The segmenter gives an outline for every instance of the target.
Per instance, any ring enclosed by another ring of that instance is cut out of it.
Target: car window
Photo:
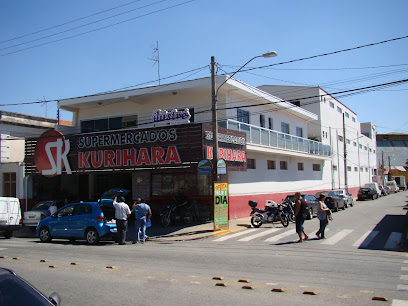
[[[58,217],[72,216],[74,208],[75,208],[75,205],[70,205],[72,206],[69,206],[63,209],[58,212]]]
[[[51,202],[41,202],[37,204],[30,210],[37,211],[45,211],[49,209]]]
[[[74,207],[73,215],[83,215],[90,214],[92,213],[92,209],[91,205],[83,204],[79,205],[76,205],[75,209]]]

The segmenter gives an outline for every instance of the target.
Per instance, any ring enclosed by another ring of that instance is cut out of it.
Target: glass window
[[[337,171],[337,165],[333,165],[333,170],[336,171]]]
[[[338,136],[338,140],[341,142],[343,142],[343,136],[339,135]]]
[[[84,133],[94,132],[95,130],[94,124],[94,120],[91,120],[87,121],[81,121],[81,132]]]
[[[355,142],[353,142],[353,146],[356,147],[357,145],[357,143]]]
[[[355,122],[356,122],[356,121],[355,117],[352,117],[352,121]]]
[[[357,172],[358,172],[358,167],[354,167],[354,171]]]
[[[346,143],[349,144],[350,144],[350,140],[348,139],[346,139]]]
[[[296,128],[296,136],[301,137],[303,137],[303,128],[297,127]]]
[[[347,166],[347,171],[351,171],[351,166]]]
[[[313,164],[313,171],[321,171],[321,165],[319,164]]]
[[[10,173],[3,173],[3,196],[6,197],[16,197],[16,173],[14,172]]]
[[[275,170],[276,168],[276,162],[273,160],[268,160],[267,163],[267,168],[270,170]]]
[[[269,117],[268,120],[268,127],[271,131],[273,128],[273,119]]]
[[[128,128],[137,127],[138,125],[138,117],[137,115],[134,115],[130,116],[126,116],[122,118],[122,127],[124,128]]]
[[[247,168],[250,169],[256,169],[256,163],[255,159],[247,159]]]
[[[345,112],[345,117],[348,118],[349,118],[349,113]]]
[[[303,171],[304,169],[304,164],[302,163],[298,163],[298,169],[299,171]]]
[[[334,109],[334,103],[330,101],[330,107]]]
[[[241,109],[237,109],[237,121],[244,123],[250,124],[249,123],[249,112]]]
[[[109,129],[108,120],[106,117],[105,119],[101,119],[95,120],[95,131],[105,131]]]
[[[288,170],[288,168],[287,161],[280,161],[280,169],[283,170]]]
[[[58,217],[72,216],[73,212],[74,209],[76,205],[72,205],[67,207],[63,209],[61,209],[58,213]]]
[[[337,107],[337,111],[340,113],[342,113],[342,109],[339,107]]]
[[[115,118],[109,118],[108,120],[109,130],[117,130],[122,128],[122,117],[117,117]]]
[[[262,114],[260,114],[260,127],[263,127],[264,129],[265,125],[265,116]]]
[[[290,134],[289,133],[289,124],[284,122],[283,122],[281,124],[281,129],[282,133]]]

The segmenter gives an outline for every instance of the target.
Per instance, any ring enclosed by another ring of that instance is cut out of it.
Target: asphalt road
[[[143,245],[119,245],[107,242],[97,246],[89,246],[81,242],[73,244],[63,240],[45,244],[34,238],[0,239],[0,257],[0,266],[12,269],[48,295],[55,291],[62,297],[62,305],[132,305],[137,304],[160,305],[260,305],[271,304],[300,305],[373,305],[383,304],[408,305],[408,253],[398,244],[407,221],[408,192],[403,192],[373,201],[358,202],[352,207],[334,214],[334,220],[329,225],[325,240],[317,240],[313,236],[319,225],[316,219],[306,221],[305,227],[311,239],[302,244],[293,243],[297,238],[292,223],[287,229],[280,226],[265,225],[258,229],[250,228],[225,235],[191,241],[156,242],[150,241]],[[388,302],[372,301],[373,296],[387,297]],[[275,288],[285,292],[271,292]],[[213,280],[217,275],[222,279]],[[316,293],[311,295],[303,292]],[[238,280],[250,281],[244,283]]]

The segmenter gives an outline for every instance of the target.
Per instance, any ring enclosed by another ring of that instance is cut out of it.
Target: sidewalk
[[[162,227],[152,227],[146,230],[150,241],[182,241],[202,239],[214,236],[222,235],[241,230],[248,228],[251,224],[250,221],[250,217],[245,217],[247,218],[243,218],[229,221],[229,230],[220,230],[214,231],[214,227],[213,222],[208,222],[204,224],[193,225],[189,226],[187,225],[175,227],[176,226]]]

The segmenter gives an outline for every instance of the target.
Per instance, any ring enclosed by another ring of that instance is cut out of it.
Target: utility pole
[[[345,184],[345,188],[348,192],[348,185],[347,168],[347,154],[346,141],[346,137],[345,120],[345,115],[343,112],[343,138],[344,160],[344,174]]]
[[[382,184],[385,185],[385,175],[384,160],[384,151],[382,151]]]
[[[211,75],[212,97],[212,119],[213,141],[213,157],[212,162],[213,166],[212,171],[212,181],[213,183],[217,181],[218,181],[217,169],[218,153],[218,129],[217,108],[216,110],[217,104],[216,86],[215,71],[215,59],[213,55],[211,58]]]
[[[337,170],[338,174],[338,179],[339,189],[341,189],[340,182],[341,175],[340,174],[340,166],[339,149],[339,140],[338,129],[336,129],[336,134],[337,144],[336,149],[337,147],[337,158],[338,172]]]
[[[358,165],[359,181],[359,185],[361,188],[361,172],[360,157],[360,150],[359,135],[357,130],[357,138],[358,154]]]
[[[389,168],[388,177],[388,181],[391,181],[392,179],[391,173],[391,169],[390,156],[388,156]]]

